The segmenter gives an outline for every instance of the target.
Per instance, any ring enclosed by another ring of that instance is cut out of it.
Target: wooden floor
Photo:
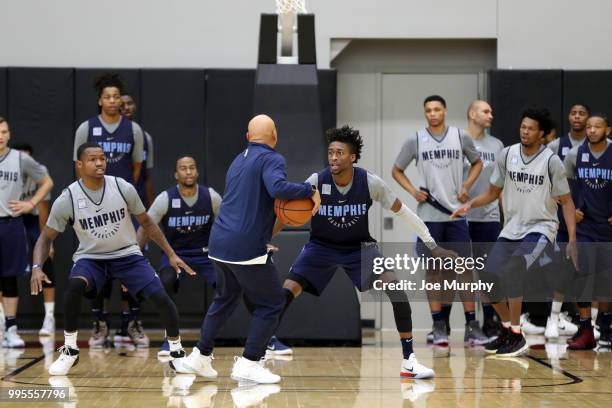
[[[228,376],[234,357],[241,351],[236,348],[221,348],[216,350],[214,364],[220,376],[217,381],[207,382],[189,375],[174,375],[168,367],[157,360],[155,348],[140,350],[111,349],[104,351],[81,349],[80,363],[72,370],[69,377],[49,377],[46,369],[56,356],[52,340],[42,348],[36,335],[25,335],[29,346],[24,350],[0,350],[1,387],[30,388],[69,387],[71,402],[21,403],[7,406],[26,407],[210,407],[257,406],[278,407],[451,407],[612,407],[612,353],[600,351],[565,352],[565,347],[554,344],[543,345],[543,338],[530,338],[531,347],[528,357],[502,360],[485,356],[482,348],[463,348],[462,333],[453,332],[451,348],[428,348],[424,343],[424,333],[417,333],[416,353],[421,362],[434,369],[437,375],[434,380],[402,380],[398,377],[401,352],[395,332],[368,332],[364,338],[364,346],[360,348],[297,348],[293,358],[267,361],[268,366],[283,377],[281,385],[240,386]],[[195,340],[196,333],[186,334],[187,340]],[[58,334],[55,339],[59,345],[63,338]],[[86,340],[87,333],[82,333],[82,340]]]

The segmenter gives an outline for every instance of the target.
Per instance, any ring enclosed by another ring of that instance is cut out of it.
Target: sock
[[[6,316],[5,319],[5,330],[7,330],[8,331],[10,327],[15,326],[16,326],[16,317],[14,316]]]
[[[603,312],[601,313],[600,328],[600,332],[606,334],[610,332],[610,323],[612,315],[608,312]]]
[[[511,331],[516,334],[521,334],[521,329],[520,325],[511,325]]]
[[[434,322],[440,320],[445,320],[443,311],[438,311],[440,312],[431,312],[432,318]]]
[[[169,346],[170,350],[170,352],[182,350],[181,340],[179,336],[176,340],[172,340],[168,339]]]
[[[482,305],[484,318],[486,320],[490,320],[495,318],[496,314],[496,313],[492,305],[490,304],[484,304]]]
[[[96,317],[98,321],[103,321],[104,319],[104,314],[101,309],[92,309],[92,312]]]
[[[65,339],[64,344],[69,347],[73,349],[78,350],[77,341],[77,336],[78,332],[77,331],[70,333],[64,331],[64,337]]]
[[[413,352],[413,338],[411,337],[409,338],[402,338],[401,341],[403,356],[404,359],[408,359]]]
[[[109,313],[107,311],[103,311],[102,314],[102,321],[104,321],[107,325],[110,330],[110,320]]]
[[[54,307],[55,303],[53,302],[44,302],[44,306],[46,315],[53,315],[54,313]]]
[[[598,308],[591,308],[591,316],[592,320],[596,320],[598,313]]]
[[[4,303],[0,302],[0,315],[4,315],[4,309],[3,304]]]
[[[442,307],[442,312],[445,320],[449,320],[452,307],[452,304],[443,304]]]
[[[507,329],[510,329],[511,325],[511,322],[509,321],[507,322],[502,322],[502,326]]]
[[[121,316],[121,325],[120,329],[122,333],[128,332],[127,331],[127,330],[131,315],[129,311],[122,311]]]
[[[464,312],[466,323],[467,324],[474,320],[475,320],[475,311],[470,311],[472,312],[465,311],[467,312]]]
[[[131,319],[131,320],[140,321],[140,307],[132,307],[131,309],[130,307]]]
[[[561,310],[562,304],[562,302],[558,301],[553,301],[551,307],[551,316],[558,316]]]
[[[587,330],[592,330],[592,325],[591,318],[585,318],[587,319],[580,318],[580,327]]]

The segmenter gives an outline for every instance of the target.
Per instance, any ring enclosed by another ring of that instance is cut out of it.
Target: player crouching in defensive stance
[[[81,178],[66,188],[53,204],[47,223],[35,245],[31,284],[32,295],[36,295],[42,291],[42,282],[50,282],[41,268],[48,256],[51,243],[65,228],[68,223],[72,225],[79,241],[79,246],[73,257],[74,263],[68,280],[64,302],[65,329],[64,333],[65,343],[59,350],[60,356],[49,368],[49,375],[67,375],[70,369],[78,363],[79,351],[77,344],[77,330],[82,296],[93,297],[101,290],[107,276],[118,279],[132,295],[149,299],[160,314],[161,321],[166,329],[170,347],[171,367],[180,373],[186,352],[182,348],[178,327],[178,313],[175,305],[166,293],[154,270],[143,256],[137,244],[136,234],[130,216],[135,216],[150,238],[159,245],[168,257],[170,263],[177,273],[183,270],[192,275],[194,271],[181,260],[170,246],[160,229],[149,217],[134,187],[122,178],[105,176],[106,158],[102,149],[97,143],[87,142],[78,147],[76,164]]]
[[[398,199],[395,194],[380,177],[354,165],[360,158],[363,142],[358,130],[346,126],[327,130],[329,166],[320,172],[311,175],[306,181],[319,189],[321,197],[321,208],[312,218],[310,239],[294,263],[284,284],[285,305],[281,317],[295,298],[305,291],[317,296],[321,295],[338,267],[342,267],[359,291],[371,289],[375,280],[379,279],[386,283],[398,281],[396,275],[391,270],[375,276],[371,265],[362,267],[362,258],[371,262],[382,255],[370,234],[368,224],[368,213],[373,201],[378,201],[384,208],[393,212],[403,220],[407,228],[416,232],[437,257],[457,257],[456,253],[437,246],[423,221]],[[418,362],[413,351],[412,322],[412,312],[406,292],[399,290],[385,290],[392,304],[397,328],[400,336],[403,353],[400,376],[414,378],[434,378],[434,371]],[[336,216],[336,212],[327,210],[338,205],[363,209],[358,215]],[[279,231],[282,226],[278,221],[274,231]],[[370,272],[362,275],[362,270]]]

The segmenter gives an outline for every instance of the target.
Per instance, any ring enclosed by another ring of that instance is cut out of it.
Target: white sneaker
[[[261,384],[272,384],[280,382],[281,377],[273,373],[263,366],[263,360],[258,362],[252,361],[242,357],[235,357],[235,362],[232,369],[231,378],[237,381],[248,381]]]
[[[17,332],[17,326],[11,326],[5,333],[2,342],[2,346],[5,348],[21,348],[25,347],[25,343],[22,339]]]
[[[42,327],[39,331],[39,335],[44,336],[49,336],[55,333],[55,320],[53,314],[46,314],[43,323]]]
[[[526,334],[531,335],[544,334],[545,330],[545,328],[540,326],[537,326],[533,324],[529,321],[529,314],[525,313],[520,316],[520,322],[523,333]]]
[[[552,315],[548,317],[544,336],[548,339],[557,339],[559,336],[559,319],[558,315],[556,316]]]
[[[578,326],[572,322],[567,313],[561,313],[559,316],[559,335],[564,336],[572,336],[578,332]]]
[[[403,399],[408,400],[412,402],[416,402],[419,398],[425,394],[433,392],[435,389],[435,382],[422,380],[401,380],[401,391]]]
[[[595,325],[593,321],[593,329],[594,337],[595,341],[598,341],[600,338],[600,332]]]
[[[183,363],[184,370],[185,369],[192,373],[208,379],[216,379],[218,375],[217,371],[213,369],[212,364],[213,356],[206,356],[202,355],[197,347],[194,347],[192,353],[187,357]]]
[[[71,368],[77,364],[79,360],[79,350],[75,350],[65,345],[58,349],[60,356],[50,366],[48,371],[50,375],[55,376],[62,376],[67,375]]]
[[[426,367],[418,362],[414,353],[411,353],[408,359],[403,359],[401,367],[400,376],[405,377],[419,379],[428,378],[432,378],[436,375],[432,369]]]
[[[231,394],[234,405],[239,408],[244,408],[260,404],[268,397],[273,394],[281,392],[281,386],[274,384],[268,384],[262,385],[258,384],[252,385],[240,386],[231,390]]]
[[[184,363],[186,360],[186,352],[181,348],[180,350],[172,351],[168,357],[169,359],[169,365],[175,372],[183,374],[192,374],[191,370],[184,367]]]

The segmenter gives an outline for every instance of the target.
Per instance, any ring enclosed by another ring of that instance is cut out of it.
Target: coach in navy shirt
[[[187,365],[193,368],[193,372],[213,373],[211,364],[214,341],[218,332],[237,306],[243,292],[255,307],[243,355],[235,361],[231,375],[237,381],[250,381],[258,383],[276,383],[281,379],[258,363],[265,354],[266,346],[277,325],[279,316],[285,301],[277,270],[268,256],[266,244],[270,241],[275,220],[273,204],[275,198],[286,199],[312,198],[315,204],[314,213],[318,210],[320,199],[319,192],[308,183],[292,183],[287,181],[284,157],[274,150],[277,143],[277,135],[275,125],[270,116],[258,115],[249,122],[247,137],[249,143],[246,149],[235,158],[227,173],[223,200],[210,234],[209,255],[215,266],[217,278],[216,294],[202,325],[201,337],[194,351],[188,358]]]

